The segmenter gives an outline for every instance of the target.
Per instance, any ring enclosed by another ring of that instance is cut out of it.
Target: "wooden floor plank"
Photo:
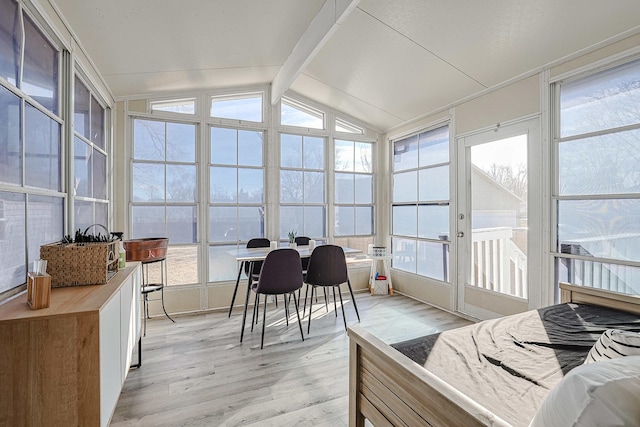
[[[301,340],[295,314],[286,327],[282,305],[268,307],[264,349],[260,349],[261,323],[251,332],[247,326],[244,343],[239,343],[242,314],[237,310],[229,319],[224,311],[176,317],[176,324],[163,317],[147,320],[147,334],[143,339],[143,366],[139,369],[132,369],[127,378],[111,423],[113,427],[136,426],[346,426],[348,421],[348,342],[339,305],[337,318],[330,302],[328,313],[321,301],[313,306],[311,334],[306,334],[308,311],[303,322],[305,341]],[[469,324],[467,320],[403,296],[371,296],[367,293],[358,293],[356,298],[363,326],[386,342],[392,343]],[[348,325],[357,323],[353,302],[344,296]]]

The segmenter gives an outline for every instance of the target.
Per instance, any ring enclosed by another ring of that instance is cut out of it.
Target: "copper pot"
[[[123,241],[126,252],[126,261],[133,261],[150,262],[162,260],[166,257],[169,238],[143,238]]]

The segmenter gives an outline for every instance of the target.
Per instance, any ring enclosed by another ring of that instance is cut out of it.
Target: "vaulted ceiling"
[[[61,12],[116,97],[169,93],[273,83],[276,99],[286,88],[350,115],[384,131],[509,80],[524,76],[579,52],[640,32],[640,2],[636,0],[609,2],[598,0],[393,0],[323,0],[49,0]]]

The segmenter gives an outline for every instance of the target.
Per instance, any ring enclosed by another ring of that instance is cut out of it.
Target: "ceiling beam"
[[[327,0],[324,4],[277,73],[272,83],[271,94],[271,104],[275,105],[309,63],[349,15],[357,6],[360,0]]]

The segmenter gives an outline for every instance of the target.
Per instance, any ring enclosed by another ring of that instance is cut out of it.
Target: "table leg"
[[[242,261],[241,260],[234,291],[232,298],[228,315],[228,317],[230,317],[234,304],[238,288],[241,275],[243,269],[244,261]]]

